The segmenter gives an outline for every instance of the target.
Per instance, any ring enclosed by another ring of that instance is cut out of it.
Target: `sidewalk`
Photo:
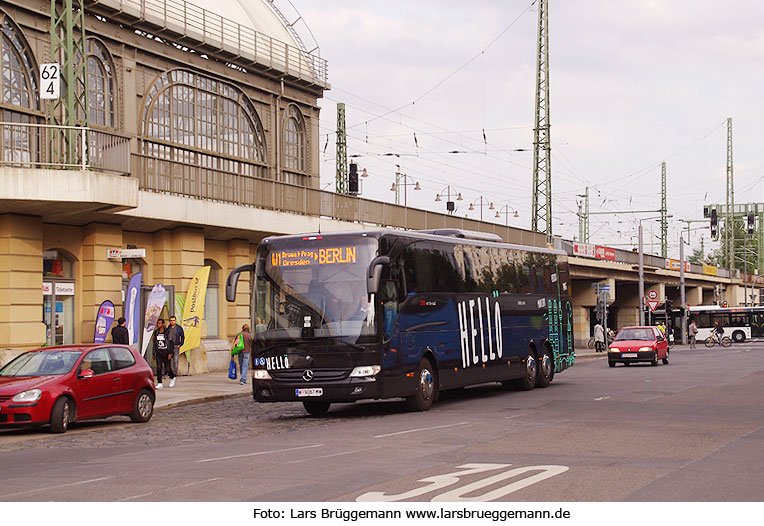
[[[222,399],[230,397],[251,396],[252,392],[251,378],[246,385],[242,385],[236,380],[230,380],[227,375],[227,370],[193,376],[178,376],[174,388],[168,388],[169,381],[166,377],[162,389],[156,389],[155,409],[165,409],[188,404]]]

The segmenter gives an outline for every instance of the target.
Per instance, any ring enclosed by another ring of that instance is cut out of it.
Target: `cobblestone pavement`
[[[376,419],[386,413],[404,411],[402,402],[365,403],[340,405],[334,407],[327,417],[319,418],[309,417],[300,403],[279,403],[265,404],[255,403],[250,396],[246,396],[189,405],[156,411],[150,422],[143,424],[132,424],[127,417],[115,417],[105,420],[88,421],[73,424],[65,434],[55,435],[48,433],[48,428],[0,430],[0,452],[5,451],[40,448],[74,448],[78,447],[159,446],[170,440],[175,444],[190,443],[214,443],[237,439],[256,438],[277,434],[285,431],[309,429],[318,426],[327,426],[338,419],[356,418],[361,419]]]

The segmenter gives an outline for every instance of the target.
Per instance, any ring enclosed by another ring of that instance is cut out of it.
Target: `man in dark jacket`
[[[178,369],[180,347],[182,347],[184,343],[184,329],[179,325],[177,325],[175,316],[171,316],[169,319],[169,326],[167,329],[169,337],[174,343],[174,347],[172,350],[170,358],[170,364],[173,376],[170,381],[169,387],[174,387],[175,383],[175,377],[177,377]]]
[[[124,317],[120,317],[117,321],[117,325],[111,330],[113,343],[120,344],[129,345],[129,334],[128,330],[125,326],[126,321]]]
[[[170,378],[172,386],[174,382],[175,375],[170,364],[170,360],[174,346],[174,342],[169,337],[169,332],[164,323],[164,319],[157,319],[157,328],[152,338],[153,348],[156,364],[157,389],[163,388],[162,380],[163,376],[163,372],[166,372]]]

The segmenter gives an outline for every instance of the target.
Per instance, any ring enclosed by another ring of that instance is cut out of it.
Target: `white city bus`
[[[697,341],[702,341],[710,336],[716,321],[720,322],[724,330],[724,335],[729,337],[735,342],[741,342],[752,337],[761,337],[764,326],[764,307],[731,307],[727,308],[716,306],[697,306],[689,308],[689,320],[694,319],[698,328]]]

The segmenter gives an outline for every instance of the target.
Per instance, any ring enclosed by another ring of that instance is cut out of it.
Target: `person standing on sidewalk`
[[[169,318],[169,323],[168,332],[170,340],[174,343],[174,347],[172,350],[170,364],[173,375],[170,381],[169,387],[172,388],[175,384],[175,379],[178,373],[178,368],[180,347],[182,347],[184,343],[184,332],[182,327],[176,324],[176,319],[174,315]]]
[[[157,328],[152,338],[153,348],[156,364],[157,389],[163,388],[163,373],[166,372],[170,378],[171,384],[169,385],[174,385],[174,381],[175,375],[172,370],[170,362],[174,345],[173,341],[169,337],[169,332],[164,323],[164,319],[157,319]]]
[[[128,330],[125,326],[126,321],[124,317],[120,317],[117,321],[117,325],[111,331],[113,343],[116,344],[120,344],[129,345],[129,334]]]
[[[599,322],[594,325],[594,336],[595,348],[596,352],[603,352],[605,345],[605,335],[604,328]]]
[[[690,324],[688,328],[688,333],[689,339],[690,349],[696,349],[696,337],[698,330],[695,320],[693,319]]]
[[[249,325],[248,324],[244,324],[240,333],[238,333],[234,339],[234,343],[240,334],[242,336],[244,347],[238,354],[238,361],[240,373],[240,384],[244,385],[247,381],[247,376],[250,360],[250,355],[252,348],[252,338]]]

